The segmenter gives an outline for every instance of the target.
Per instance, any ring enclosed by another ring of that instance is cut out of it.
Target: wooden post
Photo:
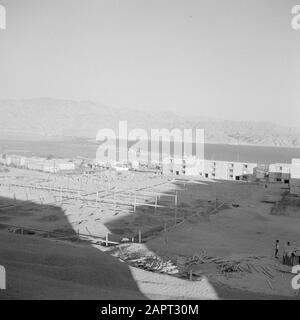
[[[157,209],[158,200],[158,196],[156,193],[155,204],[155,213]]]
[[[108,232],[106,232],[106,247],[108,247]]]
[[[190,271],[190,275],[189,280],[192,281],[193,279],[193,274],[191,269]]]
[[[176,225],[177,221],[177,207],[175,207],[174,220],[174,225]]]
[[[175,205],[177,208],[178,199],[178,195],[176,190],[175,195]]]
[[[16,196],[15,191],[13,196],[15,205],[16,205]]]
[[[134,204],[134,212],[136,212],[136,204],[137,202],[136,193],[135,191]]]
[[[114,189],[114,214],[116,214],[116,193]]]
[[[143,242],[142,241],[142,235],[140,230],[139,232],[139,243]]]

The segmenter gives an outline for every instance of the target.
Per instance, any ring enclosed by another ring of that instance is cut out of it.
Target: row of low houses
[[[297,162],[297,168],[300,160],[294,159],[293,158],[292,163],[276,163],[267,165],[250,162],[202,160],[192,156],[174,157],[166,157],[166,156],[159,160],[159,154],[151,153],[151,161],[149,162],[149,154],[138,149],[136,150],[132,148],[128,150],[123,150],[124,159],[119,160],[123,167],[129,166],[127,168],[138,169],[143,165],[156,164],[161,168],[163,174],[170,175],[176,175],[181,176],[185,175],[190,176],[200,176],[211,179],[230,180],[259,180],[269,182],[274,182],[291,183],[292,179],[296,180],[299,178],[293,178],[292,175],[296,175],[295,167]],[[119,161],[112,161],[114,159],[97,157],[96,163],[108,166],[114,166]],[[115,157],[116,151],[110,153]]]
[[[7,166],[22,168],[30,170],[41,171],[53,173],[64,171],[71,171],[75,169],[75,164],[71,161],[60,159],[49,159],[37,157],[28,157],[16,155],[10,155],[2,154],[0,157],[0,164]]]

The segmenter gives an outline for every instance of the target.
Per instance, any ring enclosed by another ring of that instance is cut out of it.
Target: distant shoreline
[[[47,157],[45,156],[52,155],[58,158],[70,158],[83,157],[93,159],[95,158],[98,144],[90,139],[81,138],[81,139],[74,138],[58,139],[32,139],[28,140],[14,139],[4,139],[0,136],[0,153],[20,154],[21,155]],[[290,163],[292,158],[300,158],[300,148],[277,147],[271,146],[236,145],[225,144],[207,143],[204,147],[204,158],[210,160],[248,162],[252,162],[260,164],[280,163]]]
[[[87,137],[65,136],[56,136],[38,135],[34,135],[26,134],[22,135],[16,134],[4,134],[0,132],[0,141],[12,140],[13,141],[47,141],[45,142],[53,141],[64,142],[68,141],[77,142],[86,142],[99,145],[95,138]],[[293,149],[300,149],[300,145],[295,147],[296,146],[288,146],[276,145],[264,144],[242,143],[244,144],[231,143],[227,143],[215,141],[209,141],[204,144],[209,145],[217,145],[232,146],[249,147],[247,146],[254,147],[268,147],[272,148]]]

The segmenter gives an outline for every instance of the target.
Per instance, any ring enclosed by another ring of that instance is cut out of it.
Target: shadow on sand
[[[76,239],[76,235],[60,207],[52,205],[40,205],[35,202],[14,200],[0,197],[0,265],[5,266],[7,290],[0,290],[0,299],[146,299],[139,289],[131,274],[129,267],[110,255],[102,252],[87,242],[83,242]],[[52,234],[40,230],[52,231],[54,222],[57,233]],[[67,241],[57,240],[63,235],[67,236]],[[26,226],[20,229],[18,225]]]

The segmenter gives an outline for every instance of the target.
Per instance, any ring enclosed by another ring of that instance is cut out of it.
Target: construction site
[[[291,266],[299,263],[300,218],[299,213],[300,202],[298,197],[290,197],[286,184],[274,182],[213,180],[205,177],[176,177],[155,172],[129,171],[120,171],[110,168],[81,173],[75,171],[67,173],[47,172],[1,166],[0,179],[0,212],[1,264],[6,265],[12,283],[7,291],[0,291],[0,298],[72,298],[107,299],[111,298],[198,299],[290,298],[299,299],[297,293],[291,286]],[[283,263],[283,257],[287,252],[284,246],[289,241],[291,245],[288,251],[293,253],[293,260]],[[35,279],[36,290],[28,295],[27,290]],[[278,256],[274,255],[276,239],[280,242]],[[122,283],[122,290],[115,290],[116,283]],[[84,286],[84,291],[74,289],[80,285]]]

